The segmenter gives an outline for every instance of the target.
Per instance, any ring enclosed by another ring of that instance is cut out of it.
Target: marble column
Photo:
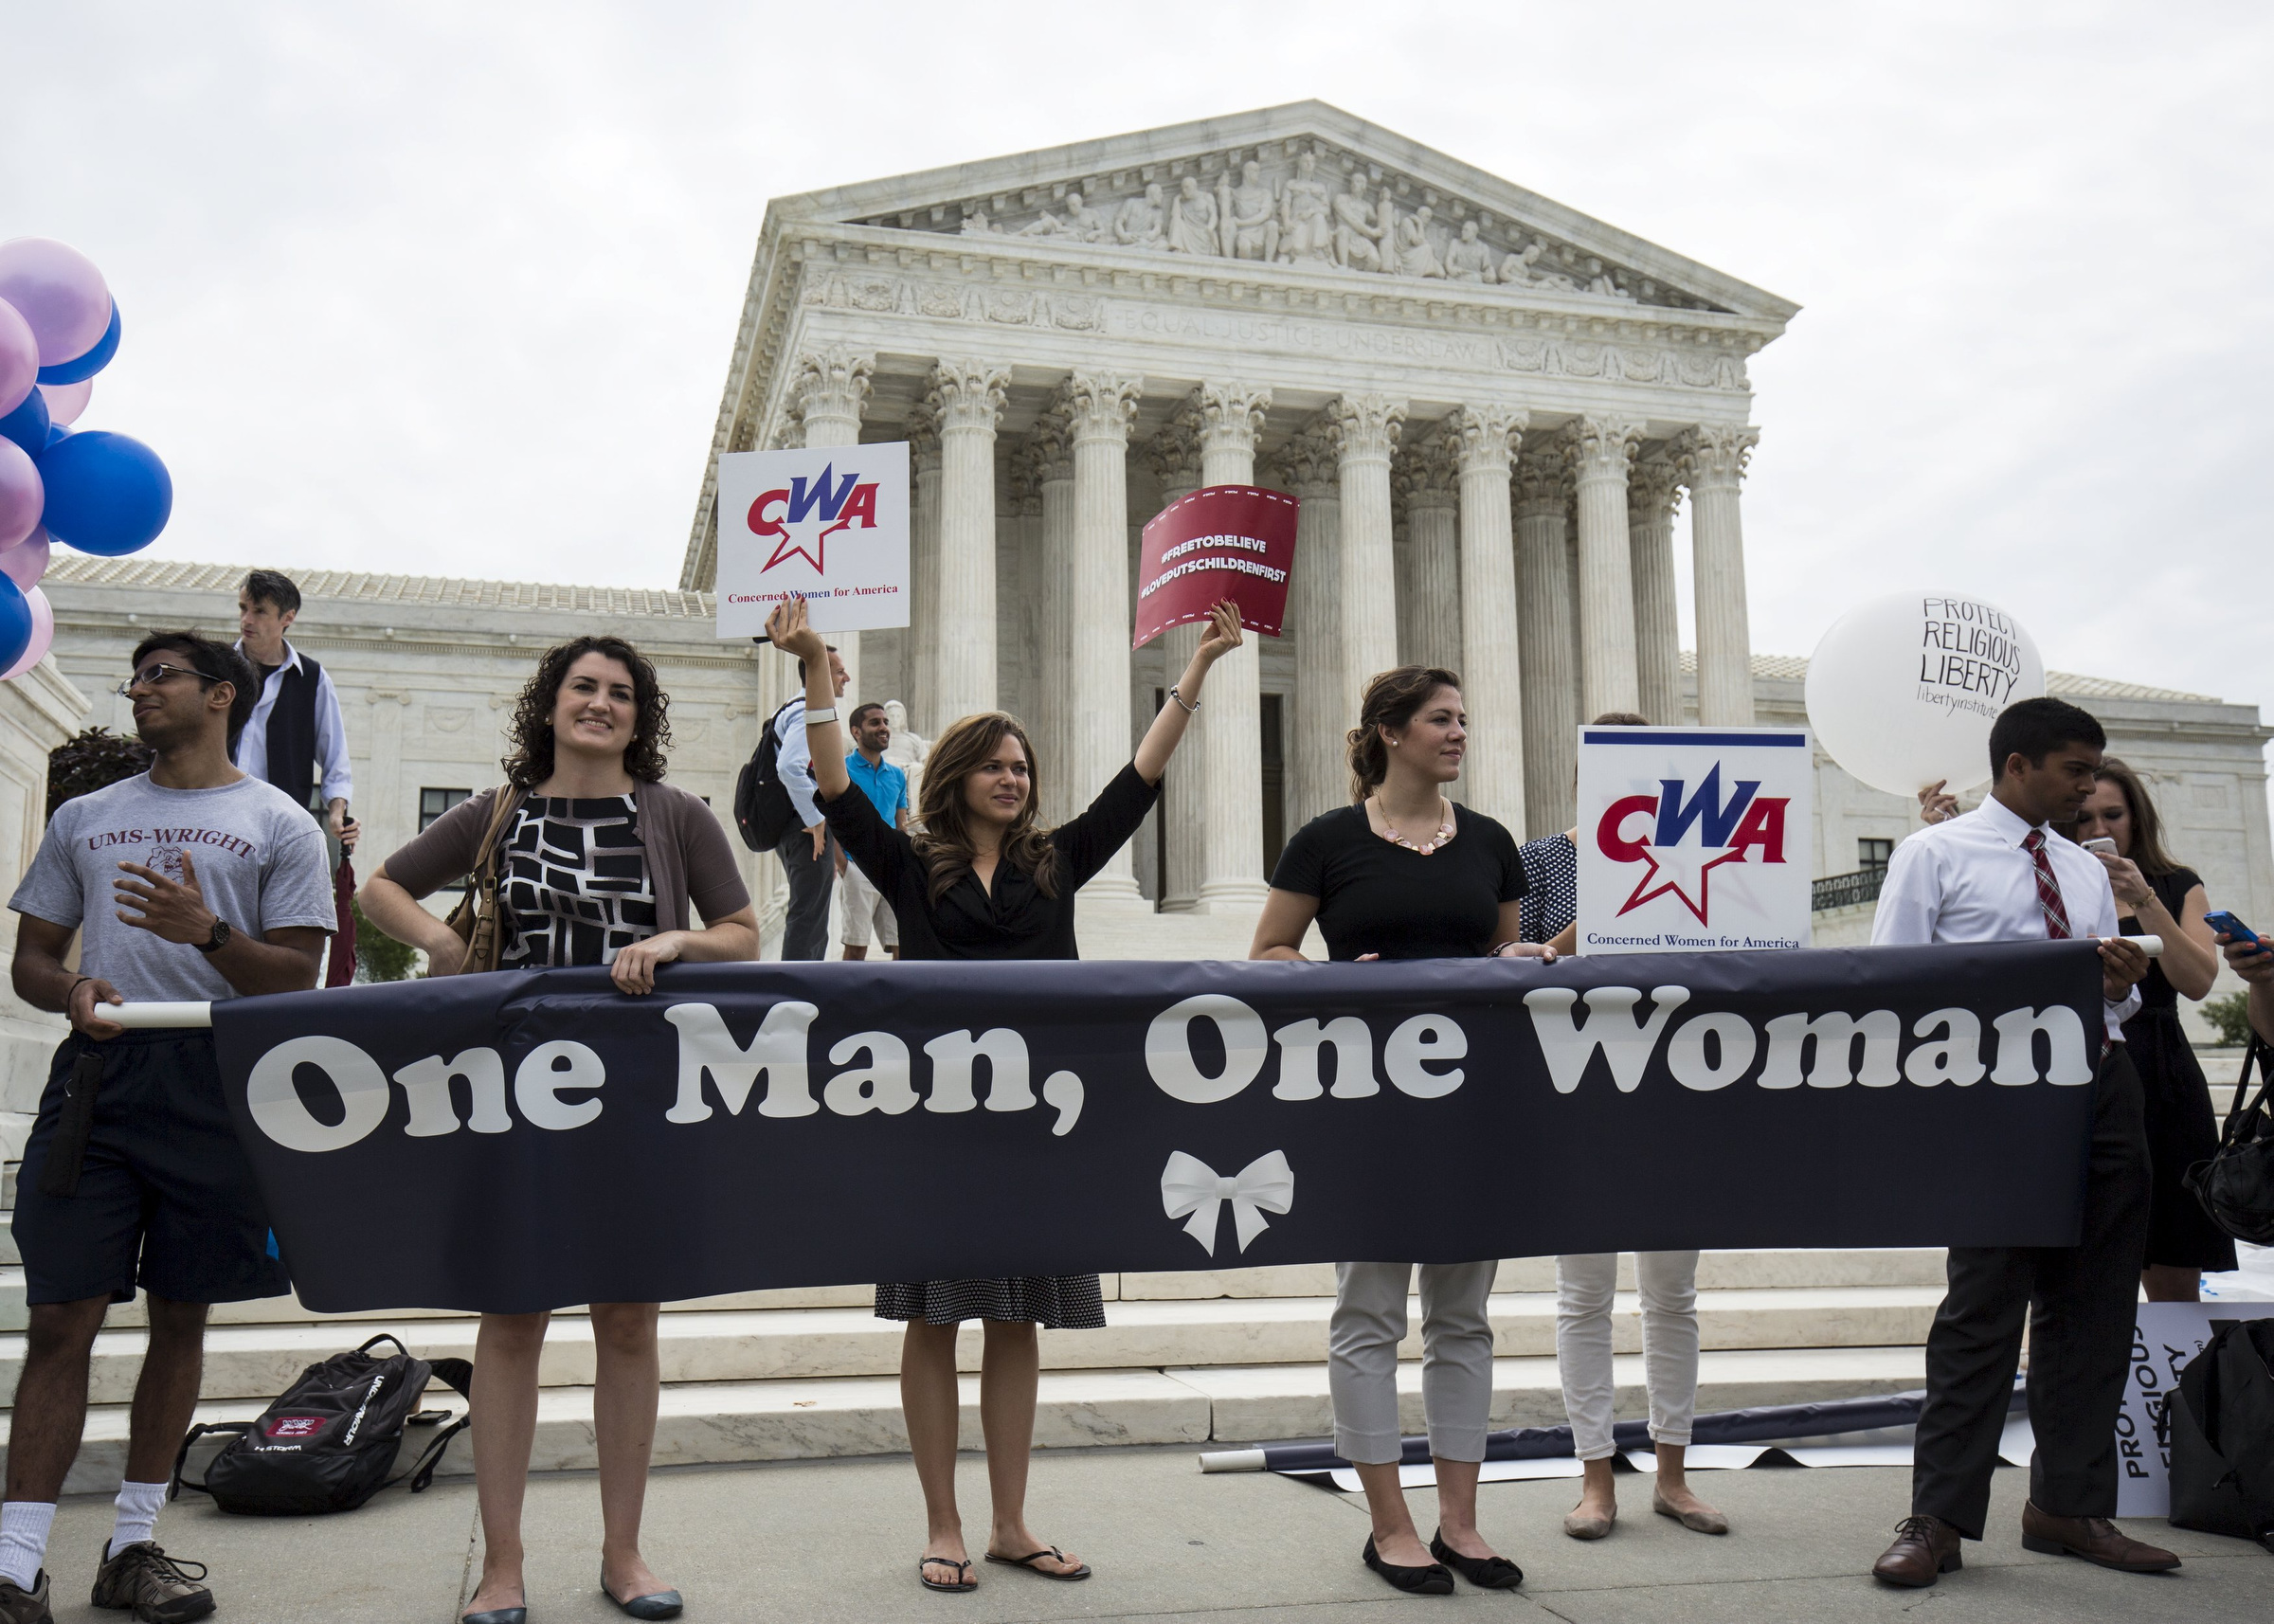
[[[1190,911],[1196,907],[1204,866],[1205,769],[1191,729],[1166,771],[1154,816],[1161,818],[1164,861],[1157,902],[1162,911]],[[1186,405],[1159,432],[1146,451],[1159,480],[1161,507],[1164,511],[1201,485],[1200,426],[1198,410]],[[1159,640],[1163,662],[1162,689],[1175,683],[1202,636],[1197,626],[1168,628]]]
[[[1633,583],[1639,711],[1654,724],[1675,727],[1683,722],[1679,655],[1678,611],[1673,552],[1673,515],[1681,492],[1672,460],[1662,453],[1640,458],[1628,476],[1629,529]]]
[[[912,729],[928,737],[936,738],[941,728],[934,706],[939,690],[938,659],[940,586],[940,498],[942,464],[935,404],[927,402],[911,418],[906,431],[911,449],[911,623],[907,632],[907,656],[902,695]]]
[[[1760,436],[1757,428],[1734,425],[1700,425],[1686,432],[1678,443],[1678,465],[1692,500],[1693,566],[1698,650],[1699,725],[1706,726],[1748,726],[1754,723],[1754,695],[1739,493],[1747,460]]]
[[[1631,542],[1628,520],[1628,470],[1643,430],[1639,424],[1583,416],[1567,424],[1561,437],[1574,481],[1578,520],[1581,716],[1588,719],[1606,712],[1635,712],[1640,705]]]
[[[1525,697],[1509,482],[1511,460],[1527,414],[1503,406],[1461,407],[1448,422],[1446,438],[1456,462],[1459,487],[1458,601],[1461,663],[1470,740],[1458,793],[1463,803],[1520,831],[1525,824]]]
[[[1579,683],[1574,657],[1572,587],[1565,536],[1567,503],[1565,459],[1552,442],[1539,451],[1525,451],[1515,461],[1515,519],[1522,680],[1526,837],[1539,838],[1569,828],[1576,804],[1576,733],[1579,718]]]
[[[1316,422],[1293,438],[1278,455],[1277,476],[1285,488],[1300,499],[1294,569],[1290,584],[1287,624],[1292,638],[1295,676],[1287,723],[1289,803],[1285,826],[1290,835],[1312,818],[1348,803],[1345,731],[1354,719],[1344,709],[1343,648],[1337,596],[1340,590],[1341,515],[1339,458],[1331,434]]]
[[[1037,587],[1036,644],[1038,671],[1030,733],[1043,767],[1038,812],[1045,822],[1055,826],[1081,809],[1070,767],[1070,736],[1074,731],[1072,671],[1076,658],[1074,630],[1076,561],[1074,464],[1069,425],[1062,412],[1053,411],[1042,416],[1030,441],[1032,464],[1041,506],[1041,548]]]
[[[1058,765],[1051,769],[1067,786],[1069,815],[1084,808],[1128,761],[1131,617],[1128,560],[1127,442],[1144,384],[1139,378],[1076,371],[1060,395],[1072,431],[1074,514],[1070,599],[1071,658],[1065,676],[1064,731],[1056,746]],[[1142,900],[1127,842],[1083,889],[1082,896],[1135,906]]]
[[[1344,636],[1343,712],[1355,720],[1366,682],[1398,664],[1396,590],[1390,472],[1391,459],[1406,411],[1405,403],[1379,394],[1345,395],[1326,406],[1325,416],[1338,445],[1341,496],[1341,557],[1339,608]]]
[[[966,359],[942,359],[931,376],[938,402],[942,464],[940,505],[937,678],[933,711],[938,731],[962,717],[997,709],[996,494],[995,440],[1009,376],[1007,370]]]
[[[1461,623],[1455,453],[1448,433],[1439,431],[1407,447],[1393,463],[1393,485],[1405,519],[1406,535],[1397,586],[1399,663],[1427,665],[1461,671],[1464,647]]]
[[[790,392],[792,409],[803,422],[803,445],[811,448],[857,445],[863,410],[871,390],[875,357],[839,345],[800,355]],[[827,633],[851,678],[843,703],[848,708],[871,696],[862,694],[860,661],[861,635],[857,630]]]
[[[1202,768],[1203,823],[1202,871],[1197,904],[1200,912],[1248,911],[1259,907],[1268,889],[1263,869],[1260,663],[1259,638],[1250,632],[1242,647],[1219,660],[1208,676],[1200,713],[1192,719],[1197,737],[1188,735],[1179,754],[1199,750]],[[1269,389],[1230,382],[1204,383],[1193,397],[1199,412],[1203,485],[1254,485],[1256,443],[1272,396]]]

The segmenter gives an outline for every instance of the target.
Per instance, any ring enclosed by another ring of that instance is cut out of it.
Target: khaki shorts
[[[842,939],[846,947],[868,947],[873,939],[883,947],[895,948],[899,944],[896,923],[892,908],[857,866],[849,861],[841,880],[843,919]]]

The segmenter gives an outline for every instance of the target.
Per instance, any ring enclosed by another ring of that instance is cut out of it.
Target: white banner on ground
[[[909,459],[906,442],[720,455],[718,460],[716,597],[719,638],[759,636],[772,608],[793,592],[807,598],[813,627],[824,632],[909,625]]]
[[[1720,729],[1587,726],[1579,730],[1578,950],[1582,954],[1806,947],[1810,946],[1814,768],[1808,732],[1795,728]]]

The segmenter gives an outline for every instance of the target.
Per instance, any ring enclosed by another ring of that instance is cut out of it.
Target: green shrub
[[[365,914],[357,898],[352,904],[356,934],[358,979],[367,982],[391,982],[406,979],[415,958],[415,949],[385,934]]]
[[[113,734],[105,728],[86,729],[50,752],[45,815],[49,820],[64,803],[147,770],[155,753],[138,739]]]
[[[2239,1047],[2248,1041],[2250,1030],[2247,1011],[2247,994],[2239,991],[2223,997],[2207,1000],[2201,1007],[2205,1019],[2220,1035],[2221,1043]]]

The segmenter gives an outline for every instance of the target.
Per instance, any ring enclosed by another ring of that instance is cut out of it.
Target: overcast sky
[[[759,222],[768,197],[1315,96],[1803,304],[1787,335],[1753,362],[1761,442],[1743,497],[1756,649],[1803,655],[1849,603],[1909,586],[1978,591],[2016,612],[2054,666],[2274,705],[2269,489],[2274,6],[2223,5],[1434,4],[856,5],[56,4],[0,0],[0,234],[62,237],[100,263],[121,303],[127,340],[82,422],[146,439],[174,472],[176,512],[156,556],[654,586],[676,584]]]

